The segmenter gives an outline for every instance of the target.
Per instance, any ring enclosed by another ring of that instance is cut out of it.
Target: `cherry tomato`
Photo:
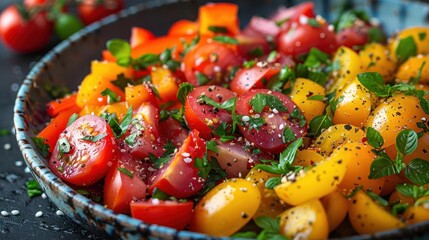
[[[193,21],[187,20],[179,20],[172,25],[169,30],[168,33],[169,36],[178,36],[189,35],[193,36],[197,34],[198,30],[198,23]]]
[[[124,0],[105,0],[100,3],[96,0],[85,0],[80,3],[77,10],[79,17],[86,26],[109,15],[118,12],[124,8]]]
[[[176,147],[180,147],[183,143],[184,141],[187,137],[189,133],[189,131],[185,128],[177,121],[171,118],[168,118],[168,119],[159,123],[160,129],[160,131],[163,137],[172,142]]]
[[[75,16],[71,14],[65,13],[61,13],[63,14],[59,14],[59,15],[56,19],[54,28],[56,33],[60,39],[65,39],[67,38],[76,32],[83,28],[83,25],[79,19]]]
[[[5,9],[0,16],[0,35],[3,42],[6,46],[15,51],[21,53],[27,53],[34,52],[41,49],[47,45],[53,30],[52,25],[47,18],[45,14],[41,12],[33,15],[26,19],[20,13],[16,5],[12,5]]]
[[[296,58],[301,55],[305,54],[309,52],[311,48],[317,48],[322,51],[328,53],[332,53],[337,49],[337,45],[334,32],[328,28],[328,24],[324,22],[317,22],[318,26],[310,25],[309,23],[293,25],[288,31],[284,31],[280,33],[277,39],[277,46],[279,51],[285,54],[291,55]]]
[[[138,27],[133,27],[131,30],[130,44],[132,48],[145,43],[151,40],[155,39],[155,35],[150,31],[144,28]]]
[[[104,184],[104,203],[107,207],[117,213],[130,213],[130,204],[133,200],[144,199],[146,195],[146,185],[140,177],[140,175],[144,175],[144,171],[146,170],[142,164],[139,164],[138,160],[133,158],[131,154],[120,152],[114,156],[118,159],[106,176]]]
[[[337,33],[336,38],[337,41],[339,46],[343,46],[348,47],[353,49],[357,49],[360,47],[364,45],[368,42],[368,28],[366,27],[352,27],[350,28],[346,28]]]
[[[130,204],[132,217],[139,219],[147,223],[160,225],[173,228],[180,230],[184,229],[189,223],[192,217],[193,204],[191,201],[187,202],[164,201],[156,199],[150,199],[147,201],[137,202],[133,202]]]
[[[255,66],[251,68],[244,68],[239,70],[236,74],[233,80],[230,85],[231,90],[235,92],[240,96],[251,89],[263,88],[264,86],[263,80],[268,81],[273,75],[277,74],[280,70],[278,67],[270,66],[263,67]]]
[[[239,33],[236,37],[239,43],[238,44],[238,51],[240,55],[247,59],[253,59],[256,57],[261,57],[269,53],[271,49],[271,47],[266,37],[264,36],[260,36],[250,33],[242,32],[244,33]]]
[[[199,137],[199,134],[197,130],[192,130],[182,146],[168,163],[161,167],[156,175],[151,180],[151,185],[148,192],[152,193],[155,187],[170,195],[179,198],[185,198],[193,195],[200,191],[206,180],[198,175],[199,169],[195,165],[195,159],[204,157],[206,146],[205,141]]]
[[[234,93],[227,89],[217,86],[213,85],[211,86],[203,86],[195,88],[194,90],[187,95],[185,105],[185,111],[184,116],[186,121],[189,128],[198,130],[201,136],[205,139],[211,139],[211,134],[210,136],[211,131],[217,128],[222,123],[226,123],[228,124],[232,122],[231,114],[227,111],[222,109],[218,109],[200,100],[200,96],[206,96],[218,103],[222,103],[234,97]]]
[[[113,156],[115,140],[111,129],[104,119],[91,115],[87,115],[78,119],[68,127],[61,134],[50,159],[50,168],[55,174],[65,181],[80,186],[85,186],[93,184],[105,176],[110,168],[114,164]]]
[[[303,16],[310,18],[315,18],[316,14],[314,10],[314,3],[312,2],[305,2],[300,4],[299,4],[289,8],[281,7],[277,10],[277,12],[270,18],[274,21],[279,23],[280,22],[285,22],[280,26],[284,29],[288,28],[289,26],[295,22],[298,22],[300,17]]]
[[[293,101],[287,96],[281,93],[272,91],[265,89],[252,89],[238,97],[236,111],[239,115],[243,115],[245,119],[248,118],[262,118],[265,123],[261,126],[259,130],[253,128],[249,125],[249,121],[245,121],[245,126],[239,125],[239,128],[244,137],[257,147],[261,148],[263,150],[273,153],[279,153],[289,144],[283,142],[282,135],[285,128],[289,127],[294,133],[297,138],[305,136],[307,129],[307,124],[300,124],[298,119],[292,118],[290,114],[294,111],[298,111],[299,115],[302,116],[301,112]],[[282,102],[287,111],[281,112],[277,109],[269,109],[269,107],[265,107],[261,113],[257,114],[253,110],[250,102],[256,94],[263,94],[273,96]]]
[[[202,43],[198,45],[190,51],[187,54],[184,58],[182,68],[185,74],[187,81],[195,86],[214,84],[218,84],[227,82],[228,76],[228,72],[233,66],[237,66],[241,64],[238,54],[230,48],[223,44],[216,42],[209,43]]]

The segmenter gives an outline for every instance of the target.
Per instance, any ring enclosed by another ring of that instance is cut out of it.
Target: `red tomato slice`
[[[191,201],[185,203],[172,201],[164,201],[156,199],[149,199],[151,200],[140,202],[133,202],[130,204],[132,217],[139,219],[147,223],[151,224],[155,224],[168,227],[174,228],[178,230],[182,230],[190,223],[192,215],[193,205]]]
[[[106,176],[104,184],[104,203],[108,208],[113,210],[116,213],[130,213],[130,203],[134,200],[144,199],[146,195],[146,185],[140,177],[140,175],[146,175],[147,169],[138,160],[133,158],[129,153],[120,153],[115,154],[116,162]]]
[[[234,66],[238,66],[242,63],[237,53],[225,45],[217,42],[212,42],[210,43],[201,43],[194,47],[184,58],[182,68],[186,77],[187,81],[195,86],[214,84],[220,84],[228,81],[228,71]],[[198,80],[197,74],[203,74],[207,79],[207,81]]]
[[[168,119],[159,123],[160,127],[160,131],[163,137],[172,142],[176,147],[180,147],[188,136],[189,132],[186,128],[182,127],[180,123],[172,118],[168,118]]]
[[[271,18],[274,22],[284,22],[281,26],[282,29],[288,29],[292,23],[300,21],[299,20],[300,16],[305,16],[309,18],[313,18],[317,15],[316,14],[314,10],[314,3],[312,2],[305,2],[294,6],[290,8],[280,7],[277,11]]]
[[[253,59],[256,57],[261,57],[269,53],[271,49],[270,45],[267,40],[266,36],[253,35],[250,33],[241,33],[236,36],[236,38],[239,42],[238,47],[238,51],[240,55],[248,59]],[[255,51],[259,50],[257,51],[261,50],[262,55],[261,56],[255,55]]]
[[[234,97],[235,96],[233,92],[225,88],[213,85],[211,86],[204,86],[198,87],[188,94],[186,99],[185,106],[185,111],[184,116],[188,126],[191,129],[195,129],[199,131],[201,136],[208,141],[211,137],[210,132],[217,128],[223,122],[228,124],[232,122],[232,118],[231,114],[227,111],[222,109],[216,109],[212,106],[200,101],[199,97],[204,95],[219,103],[222,103]]]
[[[280,30],[279,26],[277,26],[275,21],[270,19],[263,18],[258,16],[253,16],[250,21],[248,25],[244,31],[247,32],[251,32],[254,34],[252,35],[257,35],[263,37],[269,36],[274,37],[280,32]]]
[[[329,30],[327,23],[319,23],[319,26],[313,26],[308,23],[298,24],[292,26],[288,31],[284,31],[279,34],[277,41],[278,50],[286,55],[290,55],[296,58],[301,55],[308,53],[313,47],[318,49],[329,54],[335,52],[338,46],[336,42],[336,38],[333,29]]]
[[[270,77],[278,73],[280,69],[276,67],[266,66],[268,67],[261,67],[255,66],[248,69],[246,68],[239,70],[236,74],[230,86],[231,90],[235,92],[239,96],[243,94],[251,89],[263,88],[264,84],[262,82],[262,78],[268,81]]]
[[[86,115],[76,120],[59,135],[59,139],[50,158],[50,169],[58,176],[65,181],[80,186],[87,186],[93,184],[105,176],[110,168],[113,164],[113,153],[115,150],[115,139],[111,129],[104,119],[91,115]],[[88,140],[83,139],[88,137]],[[95,140],[90,140],[91,137]]]
[[[195,36],[198,32],[198,23],[193,21],[187,20],[179,20],[172,25],[169,30],[168,33],[169,36],[182,36],[186,35]]]
[[[85,25],[88,25],[109,15],[118,12],[124,8],[124,0],[115,0],[105,1],[89,0],[81,1],[78,7],[77,11],[80,18]]]
[[[159,169],[157,175],[153,177],[149,191],[151,194],[155,187],[170,195],[179,198],[186,198],[192,196],[202,189],[206,179],[201,178],[198,174],[199,169],[194,166],[195,158],[201,158],[204,156],[206,148],[206,144],[204,140],[199,137],[199,132],[194,128],[184,142],[182,146],[169,162]]]
[[[289,143],[283,143],[282,136],[284,129],[288,127],[295,133],[296,139],[305,136],[307,132],[307,123],[301,127],[298,120],[291,117],[290,114],[295,109],[299,110],[296,104],[287,96],[281,93],[271,91],[267,89],[252,89],[242,95],[238,98],[236,112],[240,115],[256,118],[259,117],[264,119],[265,124],[262,125],[259,130],[253,129],[250,130],[249,124],[245,126],[239,125],[239,129],[245,138],[257,147],[274,154],[279,153],[287,147]],[[277,97],[283,104],[288,111],[282,112],[265,107],[260,114],[254,112],[250,103],[251,99],[257,94],[268,94]]]
[[[130,44],[132,48],[145,43],[153,39],[155,39],[155,35],[150,31],[144,28],[138,27],[133,27],[131,30]]]
[[[365,45],[368,41],[368,27],[356,28],[358,27],[354,28],[348,28],[341,30],[338,34],[337,32],[336,39],[337,41],[339,46],[345,46],[354,49],[355,45],[357,47]]]

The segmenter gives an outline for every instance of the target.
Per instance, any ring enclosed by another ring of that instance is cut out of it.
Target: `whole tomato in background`
[[[45,13],[41,12],[30,14],[23,8],[19,9],[18,5],[11,5],[3,11],[0,17],[0,35],[4,44],[15,51],[21,53],[27,53],[36,51],[46,46],[49,41],[53,31],[53,27],[52,22],[49,21]]]
[[[124,0],[105,0],[101,1],[97,0],[83,0],[78,6],[78,14],[83,23],[86,25],[90,24],[102,18],[114,13],[118,12],[124,8]]]

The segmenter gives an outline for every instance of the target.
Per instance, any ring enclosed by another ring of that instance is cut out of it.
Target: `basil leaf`
[[[128,145],[132,147],[132,145],[133,147],[137,139],[138,134],[140,133],[137,132],[135,132],[127,136],[124,140]]]
[[[306,99],[309,100],[319,101],[323,101],[325,100],[325,96],[323,95],[313,95],[311,96],[310,96]]]
[[[219,103],[209,97],[205,95],[203,95],[198,98],[201,99],[202,99],[205,104],[212,106],[216,108],[231,111],[234,109],[235,109],[237,97],[234,97],[227,100],[221,103]]]
[[[411,161],[405,169],[405,175],[409,180],[415,184],[420,185],[424,185],[429,183],[429,170],[428,172],[429,166],[429,162],[425,160],[418,158],[416,158]]]
[[[58,140],[57,147],[61,157],[65,154],[69,153],[71,149],[70,143],[69,142],[67,138],[63,137]]]
[[[313,27],[321,27],[321,25],[316,19],[312,18],[308,19],[308,24]]]
[[[368,39],[369,43],[383,43],[385,38],[383,31],[379,28],[377,27],[372,27],[368,29]]]
[[[429,114],[429,101],[425,98],[421,96],[419,96],[419,102],[422,109],[426,114]]]
[[[412,154],[410,153],[414,152],[417,147],[418,143],[418,136],[416,132],[412,130],[408,129],[405,129],[400,132],[396,138],[396,149],[401,153],[405,155]]]
[[[41,155],[45,158],[49,155],[49,151],[50,147],[47,143],[44,142],[47,141],[43,138],[34,137],[32,138],[33,142]]]
[[[133,68],[137,70],[142,70],[147,68],[152,65],[154,65],[160,63],[160,58],[158,54],[154,54],[148,53],[149,54],[145,54],[132,61]]]
[[[110,104],[117,102],[121,101],[120,100],[120,96],[117,96],[113,91],[108,88],[107,88],[101,92],[102,97],[103,96],[107,96],[107,103]]]
[[[261,228],[268,231],[278,233],[279,229],[279,219],[277,218],[273,218],[265,216],[261,216],[254,219],[256,225]]]
[[[206,146],[207,150],[210,150],[217,153],[218,151],[217,147],[218,143],[217,142],[213,140],[210,140],[206,142]]]
[[[368,72],[364,73],[361,73],[357,75],[357,77],[360,83],[371,92],[372,92],[379,97],[387,97],[389,96],[389,92],[384,83],[384,81],[382,77],[379,73],[375,72]]]
[[[368,16],[364,11],[354,10],[343,11],[335,23],[335,31],[338,32],[344,29],[349,28],[353,26],[357,20],[361,20],[367,23],[370,21]]]
[[[166,200],[170,198],[170,196],[166,193],[160,190],[159,188],[155,187],[153,191],[152,196],[153,199]]]
[[[222,26],[208,26],[208,30],[214,33],[222,33],[226,34],[228,33],[228,29],[226,27]]]
[[[384,143],[384,140],[382,136],[378,131],[371,127],[368,127],[366,133],[366,137],[368,144],[375,148],[381,148]]]
[[[308,135],[309,136],[314,137],[314,138],[319,136],[322,132],[328,128],[333,125],[333,123],[330,117],[326,114],[318,116],[317,116],[312,119],[309,124]]]
[[[370,179],[377,179],[386,176],[392,175],[397,173],[395,166],[393,161],[386,157],[382,156],[373,160],[371,164],[370,171],[370,173],[368,177]]]
[[[284,143],[288,143],[295,140],[296,138],[295,134],[291,129],[290,127],[286,126],[283,131],[282,138],[282,142]]]
[[[121,39],[114,39],[107,41],[106,46],[109,51],[117,60],[122,59],[127,59],[131,58],[131,48],[130,44],[126,41]]]
[[[277,185],[281,184],[281,178],[279,177],[271,177],[273,178],[269,178],[265,183],[265,187],[268,189],[274,189]]]
[[[117,170],[123,173],[129,177],[132,178],[134,178],[134,176],[127,168],[119,167],[121,168],[117,168]]]
[[[194,89],[194,86],[192,84],[188,83],[181,83],[178,90],[177,94],[177,98],[179,102],[183,105],[185,105],[187,95]]]
[[[79,115],[76,113],[75,113],[71,115],[67,123],[67,126],[69,126],[78,119]]]
[[[396,55],[400,63],[402,63],[404,62],[410,57],[417,55],[417,47],[415,42],[412,36],[411,36],[401,39],[396,49]]]
[[[262,48],[261,47],[257,47],[253,49],[249,52],[249,56],[250,55],[254,57],[260,57],[264,55],[264,52]]]
[[[280,99],[275,96],[268,94],[257,93],[250,101],[250,105],[251,105],[253,110],[258,113],[261,113],[266,106],[270,108],[271,109],[275,109],[279,111],[280,112],[287,112],[287,108],[283,105],[283,103]]]
[[[102,139],[108,135],[106,133],[102,133],[104,134],[100,134],[95,136],[90,135],[82,137],[82,140],[93,142],[96,142]]]
[[[237,39],[227,36],[216,36],[212,38],[212,40],[217,42],[229,44],[238,45],[239,43]]]
[[[403,195],[405,196],[412,197],[414,196],[414,189],[413,191],[414,185],[405,183],[404,183],[396,186],[396,191],[397,191]]]
[[[278,55],[278,52],[275,50],[274,50],[270,52],[267,57],[266,61],[270,63],[274,62],[276,59]],[[285,66],[287,66],[286,64]]]
[[[210,79],[207,76],[202,73],[198,72],[195,73],[197,81],[197,82],[199,86],[207,84],[209,81],[210,83]]]
[[[257,164],[255,167],[255,169],[259,169],[266,172],[276,174],[283,174],[284,172],[284,171],[275,166],[262,164]]]
[[[133,110],[131,105],[127,111],[127,112],[122,120],[122,121],[119,125],[119,127],[121,131],[117,138],[121,137],[127,130],[131,122],[132,118]]]
[[[369,192],[366,192],[373,200],[377,202],[381,205],[385,207],[387,207],[389,203],[388,202],[388,201],[381,197],[377,194],[373,192],[367,191]]]
[[[41,188],[40,187],[39,183],[35,180],[29,180],[26,182],[27,194],[30,198],[43,194],[43,192]]]
[[[304,65],[310,68],[317,68],[323,65],[328,63],[330,59],[329,55],[321,51],[316,48],[311,48],[308,55],[307,55]]]
[[[303,138],[298,138],[289,145],[284,151],[280,153],[279,160],[279,169],[286,171],[288,171],[290,167],[293,163],[295,159],[298,149],[303,143]]]
[[[298,108],[294,108],[291,114],[289,115],[293,118],[299,120],[299,126],[302,127],[306,124],[307,121],[306,120],[304,116],[303,116]]]
[[[256,232],[248,231],[244,232],[238,232],[234,234],[231,236],[234,240],[236,238],[245,239],[254,239],[259,235]]]
[[[254,67],[256,65],[257,61],[255,60],[250,60],[248,61],[244,61],[242,65],[243,67],[248,69]]]
[[[127,86],[130,85],[136,85],[135,81],[131,80],[133,79],[126,78],[124,74],[122,73],[118,75],[116,80],[111,81],[111,83],[119,88],[123,91],[124,91]]]

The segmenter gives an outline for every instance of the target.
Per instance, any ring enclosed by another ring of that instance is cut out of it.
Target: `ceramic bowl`
[[[89,229],[112,238],[139,239],[143,238],[186,239],[208,238],[204,235],[185,231],[177,231],[170,228],[147,224],[126,215],[116,214],[76,192],[51,172],[46,161],[38,152],[32,140],[45,125],[48,120],[45,107],[50,98],[44,89],[45,85],[65,86],[72,90],[76,89],[83,78],[89,71],[90,61],[101,58],[101,50],[105,48],[105,41],[114,38],[121,38],[128,39],[131,26],[141,26],[149,29],[158,35],[165,34],[169,26],[174,22],[183,18],[196,19],[198,6],[198,1],[159,0],[157,1],[147,1],[89,26],[58,45],[38,62],[25,79],[18,93],[14,110],[14,122],[17,140],[27,165],[31,170],[34,177],[40,184],[46,194],[59,209],[76,222]],[[355,7],[365,10],[374,17],[379,17],[385,25],[385,29],[390,33],[396,30],[415,25],[428,25],[429,6],[424,4],[395,1],[373,1],[354,1]],[[250,1],[236,1],[240,6],[240,18],[244,24],[255,14],[267,16],[271,13],[280,5],[292,5],[295,1],[278,1],[274,0]],[[354,239],[384,238],[389,239],[410,236],[414,238],[429,239],[429,221],[401,229],[369,235],[350,237]],[[316,1],[317,11],[328,19],[332,19],[343,1],[321,1]]]

